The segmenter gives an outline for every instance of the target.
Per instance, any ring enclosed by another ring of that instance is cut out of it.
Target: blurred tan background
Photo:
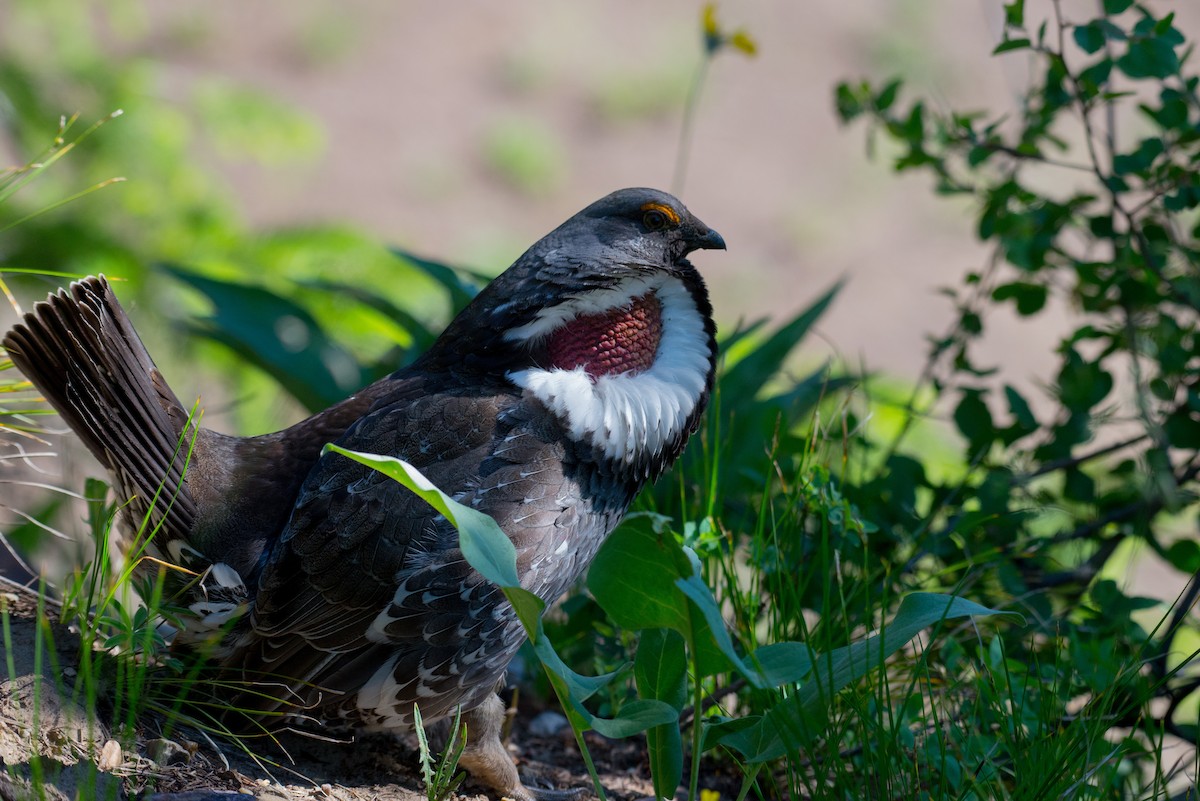
[[[275,169],[213,161],[230,174],[246,215],[263,226],[343,219],[417,252],[497,272],[536,238],[594,198],[627,184],[671,188],[686,92],[701,57],[699,2],[485,2],[260,0],[254,3],[170,0],[150,4],[159,57],[168,64],[164,95],[184,95],[197,76],[217,74],[273,93],[310,115],[324,135],[309,164]],[[945,107],[1010,108],[1026,81],[1024,56],[987,57],[1001,33],[1002,4],[975,0],[873,0],[869,2],[768,0],[719,4],[722,26],[746,29],[760,47],[756,59],[725,51],[714,62],[700,103],[682,198],[694,212],[725,235],[731,251],[696,260],[713,285],[720,321],[794,313],[839,277],[851,280],[821,331],[845,358],[900,375],[915,377],[925,354],[924,336],[949,324],[950,308],[935,290],[983,261],[966,205],[933,197],[927,177],[893,175],[883,152],[868,160],[863,126],[843,130],[833,112],[832,91],[838,80],[906,75],[913,89]],[[1040,334],[1025,324],[1006,333],[1032,343]]]

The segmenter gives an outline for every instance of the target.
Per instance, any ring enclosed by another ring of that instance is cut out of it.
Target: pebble
[[[146,752],[148,757],[157,764],[163,766],[188,763],[191,756],[185,748],[171,740],[163,739],[154,739],[146,742]]]
[[[104,743],[97,761],[97,768],[103,772],[110,772],[114,770],[122,764],[124,760],[123,751],[121,746],[116,740],[110,739]]]
[[[547,710],[538,714],[528,725],[528,732],[533,736],[546,738],[555,736],[570,726],[567,718],[558,712]]]

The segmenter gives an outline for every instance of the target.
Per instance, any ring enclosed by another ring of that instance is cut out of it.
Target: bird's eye
[[[645,212],[643,216],[643,223],[646,228],[651,231],[658,231],[665,227],[667,223],[667,216],[661,211],[654,209],[650,209]]]

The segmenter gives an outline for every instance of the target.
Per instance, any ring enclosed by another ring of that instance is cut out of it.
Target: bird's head
[[[591,204],[534,244],[512,266],[488,285],[445,331],[427,357],[425,366],[504,381],[536,396],[563,420],[572,436],[591,439],[607,456],[639,464],[648,454],[674,456],[698,420],[711,386],[716,354],[715,330],[705,284],[686,256],[698,249],[725,249],[723,238],[688,211],[678,199],[656,189],[621,189]]]

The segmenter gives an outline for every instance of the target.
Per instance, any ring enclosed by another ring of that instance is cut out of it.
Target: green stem
[[[681,194],[690,152],[695,112],[711,58],[707,51],[697,70],[696,75],[689,90],[685,105],[674,176],[672,182],[672,193],[676,195]]]
[[[749,772],[745,775],[742,786],[737,797],[736,801],[745,801],[750,789],[754,786],[757,775],[761,768],[763,763],[760,762],[752,766]]]
[[[607,801],[607,798],[590,754],[583,737],[583,730],[575,725],[573,720],[571,724],[579,749],[589,775],[592,779],[595,790],[599,801]],[[564,699],[560,695],[559,699],[561,704],[566,708]]]
[[[690,651],[693,674],[693,707],[696,711],[692,721],[692,740],[690,774],[688,800],[695,801],[698,797],[698,789],[700,754],[702,745],[701,738],[701,714],[703,699],[698,651],[695,645],[694,637]]]

